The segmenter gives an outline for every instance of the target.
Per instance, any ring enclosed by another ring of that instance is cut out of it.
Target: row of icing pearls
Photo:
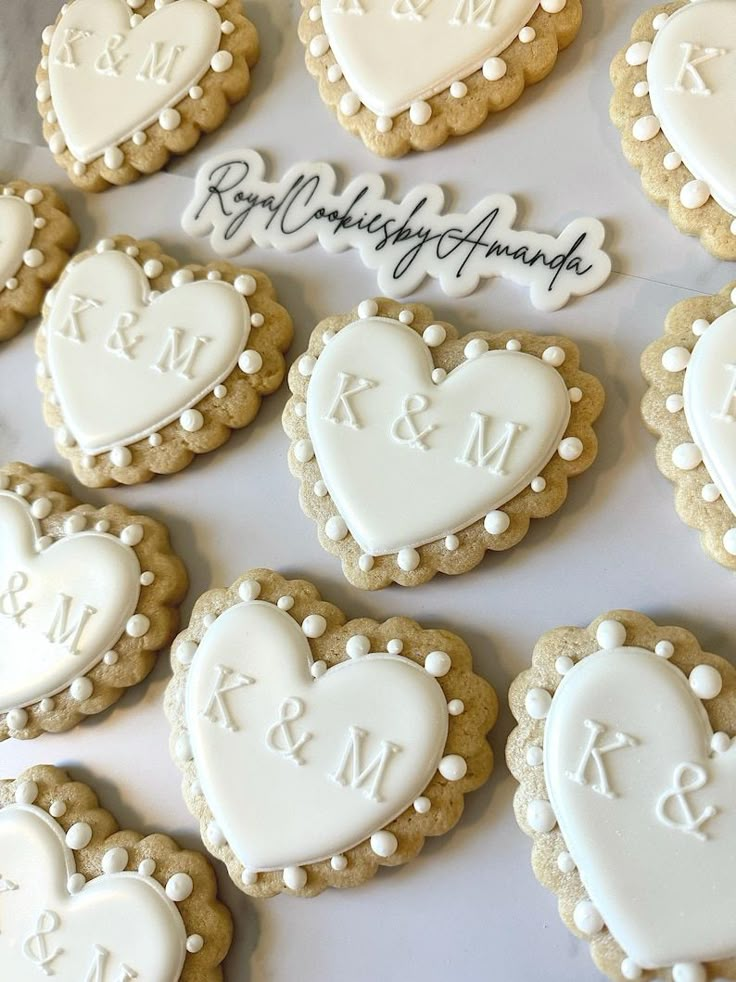
[[[130,859],[128,850],[117,845],[106,850],[101,859],[102,875],[120,873],[128,871],[150,879],[154,876],[157,866],[156,861],[149,857],[142,860],[135,870],[128,870]],[[194,892],[194,884],[190,874],[179,871],[169,876],[163,891],[171,906],[186,901]],[[66,832],[59,826],[61,835],[70,851],[75,852],[85,849],[93,839],[93,828],[88,822],[78,821],[70,826]],[[41,807],[38,803],[40,790],[37,783],[31,779],[16,782],[15,801],[17,805]],[[48,814],[56,821],[64,817],[67,811],[67,805],[62,796],[53,797],[48,807]],[[68,877],[67,888],[71,895],[79,895],[88,881],[83,873],[75,872]],[[186,937],[186,951],[195,954],[203,949],[205,941],[200,934],[193,933]]]
[[[13,486],[8,476],[0,473],[0,490],[12,492],[29,503],[31,516],[39,522],[47,519],[53,510],[53,502],[45,496],[33,497],[33,487],[28,481],[21,481]],[[90,526],[88,516],[82,512],[76,511],[66,517],[63,526],[64,536],[72,536],[85,531],[92,531],[103,534],[110,534],[110,522],[106,519],[100,519]],[[81,676],[71,681],[68,691],[72,700],[80,704],[91,698],[94,692],[94,684],[88,676]],[[125,627],[125,636],[135,639],[144,638],[150,628],[150,619],[142,613],[135,613],[128,620]],[[137,523],[133,523],[120,529],[118,537],[123,545],[133,548],[142,542],[144,537],[144,527]],[[10,733],[22,731],[28,723],[29,714],[25,708],[15,708],[6,714],[6,722]],[[116,665],[119,659],[119,653],[112,649],[102,654],[101,660],[104,665],[110,667]],[[43,535],[37,538],[36,547],[39,552],[49,548],[56,541],[51,535]],[[40,712],[49,713],[55,709],[55,700],[51,697],[44,697],[37,705]],[[155,582],[155,574],[149,570],[142,570],[139,581],[141,587],[149,587]]]
[[[174,105],[163,107],[159,115],[158,123],[166,132],[175,130],[181,125],[181,115]],[[209,68],[216,73],[227,72],[233,65],[233,54],[221,47],[211,58]],[[125,154],[119,146],[109,146],[102,155],[105,167],[113,171],[120,168],[125,164]],[[142,7],[147,0],[123,0],[130,9],[130,27],[134,28],[143,21],[144,17],[136,11]],[[49,148],[55,155],[64,152],[67,148],[63,132],[58,128],[49,139]],[[48,79],[39,83],[36,89],[36,99],[39,104],[50,102],[52,96]],[[47,25],[42,32],[42,43],[50,49],[56,25]],[[194,84],[188,90],[188,97],[195,101],[200,100],[204,95],[202,85]],[[232,34],[235,28],[233,22],[222,18],[220,27],[222,38]],[[135,146],[143,146],[147,141],[146,131],[138,130],[131,136]],[[76,159],[72,166],[73,173],[80,178],[85,174],[88,165]],[[58,116],[51,106],[45,114],[45,121],[51,125],[58,125]],[[226,4],[227,0],[202,0],[218,11]],[[176,1],[174,0],[154,0],[154,10],[158,10]],[[46,72],[49,66],[48,55],[42,55],[41,66]],[[59,17],[63,17],[71,4],[65,3],[61,8]]]
[[[512,519],[503,510],[495,510],[485,515],[484,528],[489,537],[502,536],[509,528]],[[330,540],[338,542],[348,537],[349,531],[343,517],[337,512],[325,521],[324,533]],[[557,453],[563,460],[574,461],[580,457],[584,448],[581,440],[576,437],[566,437],[558,445]],[[403,548],[396,555],[397,566],[404,572],[412,572],[419,567],[422,558],[416,548]],[[430,350],[443,344],[447,338],[445,328],[440,324],[431,324],[422,332],[422,339]],[[315,458],[312,440],[306,438],[297,441],[292,448],[299,463],[307,463]],[[561,347],[554,345],[546,348],[541,357],[544,362],[559,369],[565,362],[565,352]],[[466,344],[464,351],[465,360],[471,360],[481,356],[490,349],[485,339],[473,339]],[[298,372],[308,381],[316,365],[316,358],[306,353],[297,362]],[[379,309],[375,300],[365,300],[358,306],[358,319],[366,320],[376,316]],[[375,557],[365,552],[359,559],[359,568],[366,574],[373,569]],[[459,537],[454,534],[444,537],[444,547],[449,553],[455,552],[461,545]],[[542,493],[546,488],[546,479],[539,474],[530,483],[533,493]],[[296,401],[293,405],[294,414],[306,423],[307,406],[304,401]],[[402,324],[410,326],[415,318],[413,311],[404,308],[396,318]],[[320,478],[313,486],[314,495],[321,498],[329,497],[325,482]],[[430,376],[435,384],[440,384],[448,375],[444,369],[436,367]],[[568,390],[571,403],[579,403],[583,395],[581,388],[573,387]],[[509,351],[521,351],[522,345],[518,339],[510,339],[505,346]],[[334,336],[334,331],[327,330],[321,339],[326,345]]]
[[[2,210],[2,200],[7,199],[17,203],[21,209],[25,206],[29,213],[28,217],[34,231],[40,231],[46,227],[48,221],[43,217],[36,214],[34,208],[43,201],[43,192],[38,188],[30,188],[23,193],[22,197],[10,186],[2,187],[2,198],[0,198],[0,210]],[[24,267],[32,269],[39,268],[44,262],[46,258],[41,250],[31,244],[18,257],[18,265],[4,281],[0,283],[0,293],[6,289],[10,291],[17,289],[18,281],[17,273]]]
[[[442,756],[437,771],[445,780],[455,782],[463,779],[467,772],[467,761],[459,753]],[[389,858],[395,854],[399,844],[396,835],[387,829],[379,829],[370,836],[371,851],[380,858]],[[446,652],[438,650],[427,653],[424,663],[425,672],[436,679],[446,676],[452,668],[451,656]],[[308,871],[300,865],[284,868],[282,874],[284,886],[289,890],[298,891],[304,888],[308,881]],[[306,615],[300,624],[306,639],[319,639],[327,629],[326,619],[320,613]],[[371,642],[367,636],[354,635],[346,641],[346,654],[352,660],[371,654]],[[194,760],[187,731],[183,727],[173,749],[178,761],[184,766]],[[197,652],[198,644],[194,641],[184,641],[177,646],[174,653],[183,670],[187,671]],[[254,579],[245,579],[238,585],[239,599],[246,603],[261,599],[261,583]],[[209,842],[216,850],[228,846],[224,835],[217,823],[212,821],[208,824],[206,835]],[[413,811],[421,816],[429,813],[432,807],[431,798],[424,793],[413,802]],[[331,856],[330,864],[333,872],[342,873],[349,868],[349,858],[346,854]],[[460,717],[465,711],[465,704],[461,699],[451,698],[446,705],[449,717]],[[315,660],[310,669],[312,677],[317,681],[329,670],[325,660]],[[278,598],[274,605],[288,613],[294,607],[294,597],[287,593]],[[258,882],[259,871],[243,868],[241,878],[244,885],[253,886]],[[404,645],[401,639],[390,639],[386,646],[387,654],[401,656]],[[203,618],[204,631],[212,627],[218,617],[211,612]],[[201,789],[196,777],[190,786],[190,793],[196,797],[201,797]]]
[[[478,5],[471,0],[457,0],[455,19],[449,23],[475,23],[479,30],[488,29],[492,23],[493,10],[498,0],[482,0]],[[427,16],[425,12],[433,0],[383,0],[385,4],[391,3],[391,15],[398,19],[420,22]],[[313,5],[308,12],[309,20],[316,24],[322,20],[322,5],[328,3],[335,4],[335,9],[350,14],[362,16],[366,13],[366,5],[376,0],[322,0]],[[481,68],[484,78],[490,82],[497,82],[504,78],[507,72],[507,64],[500,56],[494,56],[485,60]],[[432,117],[432,106],[428,101],[420,100],[413,103],[409,110],[410,122],[417,126],[426,125]],[[340,112],[347,117],[356,116],[362,108],[361,100],[355,92],[349,90],[343,94],[339,102]],[[324,32],[313,37],[309,44],[309,53],[316,58],[324,57],[331,51],[329,39]],[[448,90],[453,99],[462,100],[468,95],[468,87],[463,79],[457,79],[450,84]],[[558,14],[565,8],[567,0],[540,0],[541,9],[550,14]],[[329,83],[336,84],[343,79],[343,70],[334,58],[327,69],[326,76]],[[522,44],[529,44],[536,39],[536,30],[527,24],[519,30],[518,39]],[[394,118],[387,116],[376,116],[376,127],[379,132],[388,133],[393,129]]]
[[[692,471],[703,463],[703,455],[701,449],[693,442],[686,442],[677,445],[672,451],[672,463],[681,471]],[[681,345],[674,345],[664,351],[661,358],[661,364],[665,371],[675,376],[680,376],[686,372],[691,358],[691,349]],[[668,413],[677,414],[684,411],[684,396],[680,393],[672,393],[664,400]],[[716,484],[708,480],[701,489],[702,499],[708,504],[713,504],[721,498],[721,494]],[[732,527],[724,533],[722,541],[723,547],[729,555],[736,556],[736,527]],[[703,318],[697,318],[690,327],[696,344],[710,326],[710,322]],[[736,308],[736,289],[733,289],[730,299],[732,304]]]
[[[705,181],[698,179],[691,179],[685,183],[681,189],[679,199],[682,206],[689,210],[695,210],[707,204],[711,197],[711,189]],[[632,136],[638,141],[644,143],[654,139],[662,130],[660,119],[649,111],[637,117],[631,125]],[[625,60],[630,67],[643,67],[647,65],[652,48],[652,41],[638,41],[631,44],[625,52]],[[670,172],[675,171],[684,166],[682,156],[671,148],[663,157],[662,164],[665,170]],[[648,98],[650,91],[650,84],[646,77],[637,81],[633,88],[633,94],[638,99]],[[661,30],[669,20],[669,15],[662,12],[653,17],[652,26],[656,33]],[[736,236],[736,217],[729,230]],[[710,94],[708,89],[704,87],[701,94],[705,96]],[[697,66],[693,69],[697,74]]]
[[[245,349],[238,358],[238,368],[247,376],[257,374],[263,366],[263,357],[256,349]],[[204,415],[199,409],[191,408],[184,411],[179,418],[179,425],[184,432],[193,433],[201,430],[205,423]],[[255,278],[249,274],[239,274],[231,285],[244,299],[256,294],[257,286]],[[110,463],[117,467],[126,467],[132,463],[132,454],[126,445],[118,445],[108,452]],[[180,268],[171,275],[171,290],[192,282],[196,277],[190,269]],[[163,262],[156,258],[142,262],[142,270],[149,280],[155,279],[164,272]],[[57,428],[55,435],[56,441],[61,447],[70,448],[75,447],[75,439],[64,425]],[[119,248],[113,239],[101,239],[96,246],[96,252],[101,253]],[[148,445],[153,448],[161,447],[164,441],[162,433],[154,432],[147,439]],[[80,461],[85,468],[93,468],[102,454],[96,455],[85,454]],[[217,400],[223,400],[228,394],[227,385],[220,383],[211,391]],[[250,313],[250,325],[259,329],[266,322],[262,313]],[[51,379],[48,367],[42,360],[37,363],[37,375],[42,379]],[[138,245],[129,245],[120,250],[133,259],[138,260],[139,250]],[[222,280],[222,274],[217,270],[209,270],[206,279],[213,282]],[[46,297],[46,306],[52,307],[55,300],[55,290],[50,290]],[[151,303],[161,296],[161,291],[151,290],[147,301]],[[53,406],[58,406],[58,398],[52,390],[46,397]]]
[[[697,698],[707,702],[720,694],[723,683],[720,672],[712,666],[703,663],[694,666],[688,677],[691,690]],[[526,817],[529,827],[537,834],[549,834],[557,829],[557,819],[549,800],[538,798],[528,802]],[[605,924],[599,911],[588,898],[577,903],[573,911],[573,920],[578,930],[591,939],[605,929]],[[627,633],[625,625],[617,620],[603,620],[597,627],[596,638],[599,650],[613,650],[626,645]],[[548,717],[554,694],[544,687],[534,686],[527,691],[525,698],[525,709],[531,719],[542,722]],[[673,979],[677,982],[706,982],[708,972],[703,965],[684,963],[673,966]],[[526,763],[534,769],[542,766],[544,758],[543,745],[531,741],[526,748]],[[638,980],[644,978],[644,970],[630,958],[625,957],[620,966],[622,976],[627,980]],[[576,872],[575,860],[564,847],[557,857],[557,867],[566,878]],[[711,746],[714,753],[724,754],[731,746],[731,738],[726,732],[718,732],[713,735]],[[575,667],[576,661],[569,654],[561,654],[556,658],[555,669],[560,678],[566,675]],[[675,652],[674,644],[665,638],[654,644],[654,654],[665,660],[671,659]]]

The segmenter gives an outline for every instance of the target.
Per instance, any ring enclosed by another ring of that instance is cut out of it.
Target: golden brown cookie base
[[[186,735],[183,704],[188,669],[177,657],[177,649],[186,641],[200,642],[206,630],[204,620],[209,614],[217,616],[241,601],[239,586],[246,581],[257,581],[261,588],[257,599],[274,603],[286,595],[295,601],[287,613],[300,625],[309,614],[322,614],[328,625],[322,637],[309,640],[313,661],[323,660],[329,668],[348,659],[345,642],[356,633],[370,638],[371,651],[385,651],[389,640],[400,639],[403,643],[402,655],[421,665],[429,651],[442,650],[449,654],[453,665],[446,675],[436,679],[447,699],[462,699],[465,708],[461,715],[449,717],[449,729],[444,754],[460,754],[467,762],[467,772],[461,780],[448,781],[437,772],[423,794],[432,801],[428,813],[420,814],[411,806],[385,828],[397,836],[398,848],[389,859],[377,856],[366,841],[344,853],[349,863],[343,872],[333,869],[329,860],[303,866],[307,874],[306,886],[296,892],[287,889],[281,872],[259,872],[254,882],[243,882],[244,866],[228,845],[213,847],[205,833],[214,817],[203,795],[191,789],[196,778],[195,762],[176,759],[183,775],[182,786],[187,805],[200,824],[201,833],[209,851],[225,863],[234,882],[239,888],[253,897],[270,897],[282,892],[314,897],[327,887],[354,887],[366,881],[383,865],[396,866],[407,862],[421,851],[426,837],[444,834],[458,822],[463,811],[465,794],[481,786],[490,776],[494,757],[485,737],[497,718],[498,702],[492,687],[472,671],[472,656],[465,642],[447,630],[425,630],[408,618],[395,617],[381,624],[368,618],[348,621],[340,609],[322,599],[316,587],[304,580],[287,580],[269,569],[251,569],[227,589],[212,590],[201,596],[195,605],[189,627],[178,636],[172,647],[173,678],[166,692],[165,708],[172,728],[170,744],[173,750],[179,738]]]

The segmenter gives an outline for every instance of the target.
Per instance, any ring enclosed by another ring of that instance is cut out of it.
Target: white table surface
[[[202,590],[229,583],[250,565],[269,565],[287,575],[305,575],[351,616],[405,615],[461,633],[473,649],[476,667],[497,688],[503,709],[492,739],[498,765],[489,784],[468,798],[465,816],[454,832],[427,845],[422,856],[401,870],[383,871],[364,887],[305,900],[284,897],[257,903],[239,893],[218,864],[222,893],[235,917],[235,943],[226,963],[226,982],[374,982],[496,979],[501,982],[594,982],[599,978],[586,949],[558,920],[555,899],[537,883],[530,869],[530,843],[516,826],[511,806],[515,785],[502,760],[512,721],[504,703],[509,682],[527,666],[537,636],[560,623],[584,624],[609,607],[636,607],[663,623],[678,623],[695,631],[704,647],[730,658],[734,579],[701,552],[697,536],[674,515],[672,489],[655,468],[654,441],[640,421],[639,353],[660,332],[668,309],[686,295],[720,290],[736,273],[674,230],[663,210],[649,203],[621,153],[617,132],[608,119],[609,64],[643,7],[633,0],[588,0],[582,32],[548,79],[478,132],[430,154],[383,163],[338,126],[306,71],[297,32],[298,0],[247,0],[247,10],[261,33],[263,52],[251,93],[223,128],[163,174],[95,197],[73,190],[43,144],[33,93],[41,29],[55,18],[56,0],[1,0],[0,25],[0,177],[50,181],[65,195],[82,232],[82,247],[116,231],[155,239],[184,262],[212,258],[205,240],[188,240],[178,225],[198,165],[223,147],[252,147],[265,153],[276,173],[300,159],[330,159],[344,178],[372,168],[383,174],[396,195],[423,180],[441,181],[459,209],[493,189],[517,196],[523,224],[554,233],[576,214],[592,214],[606,221],[615,272],[605,288],[553,315],[534,311],[523,288],[492,280],[467,299],[451,302],[431,283],[415,295],[462,330],[514,328],[568,334],[582,349],[584,367],[600,376],[607,390],[607,405],[599,426],[600,456],[592,470],[572,482],[567,504],[555,517],[536,524],[521,545],[457,579],[438,577],[424,588],[364,594],[345,584],[338,564],[319,547],[313,523],[302,515],[285,459],[287,442],[278,420],[288,393],[285,386],[265,403],[256,423],[182,473],[137,488],[90,492],[78,487],[54,449],[34,383],[33,324],[0,351],[0,459],[23,459],[69,480],[78,497],[97,505],[116,500],[166,521],[192,578],[184,616]],[[91,784],[121,823],[145,832],[167,831],[194,848],[199,836],[179,792],[179,774],[169,757],[161,702],[169,671],[165,654],[151,676],[109,711],[64,735],[0,744],[0,775],[12,776],[31,763],[57,763]],[[315,247],[291,257],[251,248],[242,261],[266,270],[296,322],[295,358],[318,320],[376,293],[375,279],[353,252],[331,258]]]

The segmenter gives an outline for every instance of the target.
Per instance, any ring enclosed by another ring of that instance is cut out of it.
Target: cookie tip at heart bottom
[[[202,854],[182,849],[164,834],[143,835],[119,828],[112,814],[100,808],[94,791],[56,767],[42,765],[29,768],[15,779],[0,780],[0,901],[3,911],[3,927],[0,936],[0,976],[14,982],[30,982],[45,975],[67,980],[116,978],[120,982],[141,978],[171,982],[193,978],[200,982],[222,982],[221,964],[231,944],[232,924],[228,909],[217,899],[217,885],[213,870]]]
[[[483,784],[490,774],[493,758],[486,736],[497,716],[497,699],[491,687],[473,672],[470,652],[460,638],[444,630],[425,630],[407,618],[394,618],[382,624],[366,619],[349,621],[306,580],[287,580],[267,568],[248,571],[227,590],[212,590],[197,601],[189,625],[172,646],[173,677],[166,694],[166,710],[172,729],[171,748],[183,776],[183,793],[209,851],[225,863],[236,886],[254,897],[269,897],[284,891],[312,897],[327,887],[357,886],[374,875],[379,866],[404,864],[420,851],[426,836],[446,833],[460,818],[465,794]]]
[[[661,627],[640,613],[619,610],[603,614],[587,628],[564,627],[545,634],[535,646],[532,667],[515,679],[510,692],[511,709],[518,724],[507,744],[507,762],[519,785],[514,800],[519,827],[533,839],[533,868],[539,881],[558,895],[561,918],[577,936],[589,942],[595,963],[612,979],[643,979],[671,973],[674,980],[698,981],[732,976],[736,960],[736,940],[728,913],[733,884],[729,866],[735,828],[732,817],[735,718],[731,701],[736,672],[727,660],[702,651],[693,634],[679,627]]]

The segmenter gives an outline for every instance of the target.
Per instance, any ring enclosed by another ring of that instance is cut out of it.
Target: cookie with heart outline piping
[[[79,239],[78,229],[69,216],[66,205],[54,189],[46,185],[36,185],[20,180],[12,180],[0,188],[0,341],[11,338],[19,332],[27,320],[36,316],[40,312],[46,288],[55,282],[68,260]]]
[[[398,157],[412,150],[432,150],[452,136],[463,135],[481,126],[489,114],[509,108],[522,94],[526,86],[540,81],[553,70],[559,52],[574,41],[582,20],[582,0],[515,0],[511,13],[493,0],[370,0],[301,0],[304,8],[299,27],[308,71],[317,79],[322,100],[334,111],[342,127],[359,136],[370,150],[384,157]]]
[[[732,443],[733,377],[731,350],[736,354],[732,340],[736,316],[736,285],[735,281],[717,295],[688,298],[673,307],[665,321],[665,335],[649,345],[642,356],[641,367],[649,388],[642,402],[642,416],[649,430],[658,437],[656,460],[661,473],[675,484],[675,505],[677,513],[686,524],[698,530],[704,551],[723,566],[736,571],[736,496],[733,483],[733,462],[729,455]]]
[[[566,338],[538,336],[520,331],[495,334],[478,331],[460,338],[452,325],[436,322],[429,307],[381,299],[364,301],[351,313],[326,319],[314,330],[307,352],[293,364],[288,379],[293,394],[284,411],[283,425],[291,441],[289,468],[301,482],[300,499],[304,512],[317,523],[320,544],[342,562],[344,575],[356,587],[376,590],[395,582],[411,587],[427,581],[437,573],[458,574],[476,567],[486,553],[516,546],[528,530],[531,519],[546,517],[556,511],[566,499],[568,478],[584,472],[596,458],[597,442],[592,426],[602,410],[605,395],[598,379],[580,370],[577,347]]]
[[[573,933],[589,942],[596,966],[614,980],[668,979],[679,982],[736,977],[736,940],[728,913],[727,892],[733,891],[728,833],[728,795],[733,793],[733,781],[725,773],[733,756],[732,738],[736,725],[733,702],[736,671],[725,659],[703,652],[693,634],[679,627],[661,627],[640,613],[614,610],[596,619],[588,628],[563,627],[543,635],[535,647],[531,669],[521,674],[510,687],[510,706],[519,725],[508,738],[507,763],[520,784],[514,803],[518,824],[533,840],[532,866],[539,881],[558,896],[560,916]],[[723,878],[730,882],[726,893],[719,891]]]
[[[246,426],[256,417],[262,398],[278,389],[285,373],[284,353],[292,340],[292,323],[287,311],[276,302],[274,290],[265,274],[224,263],[181,266],[155,243],[122,236],[100,240],[95,248],[74,257],[44,302],[43,319],[35,340],[39,360],[37,382],[44,396],[44,420],[54,429],[57,451],[70,462],[78,479],[89,488],[144,482],[156,474],[170,474],[185,468],[197,454],[206,453],[225,443],[232,431]]]
[[[736,36],[729,0],[680,0],[648,9],[634,24],[629,45],[616,56],[610,70],[615,89],[610,108],[611,119],[620,130],[625,158],[640,171],[643,188],[651,199],[668,207],[670,218],[682,233],[699,237],[704,247],[719,259],[736,260],[736,183],[734,179],[734,145],[729,135],[734,86],[727,90],[734,73]],[[725,141],[721,147],[707,141]]]
[[[62,7],[55,23],[43,30],[41,62],[36,72],[36,97],[45,139],[58,164],[65,169],[71,181],[84,190],[96,192],[129,183],[163,168],[172,154],[184,154],[196,145],[203,133],[210,133],[223,123],[234,105],[246,96],[250,83],[250,71],[259,58],[259,39],[254,25],[243,15],[240,0],[177,0],[176,4],[151,0],[74,0]]]
[[[0,466],[0,542],[0,632],[2,656],[0,667],[0,738],[32,739],[42,734],[68,730],[86,717],[104,711],[122,696],[127,688],[142,681],[154,667],[157,652],[168,646],[178,627],[178,608],[187,590],[187,574],[181,562],[172,551],[167,530],[160,523],[115,504],[96,509],[73,499],[62,482],[21,462]],[[19,669],[7,664],[10,657],[21,660]]]
[[[444,834],[460,820],[465,794],[481,785],[491,773],[493,756],[485,737],[498,715],[496,694],[472,669],[471,655],[463,640],[444,630],[423,630],[414,620],[395,617],[382,624],[365,618],[348,622],[340,609],[322,600],[316,588],[305,580],[288,581],[269,569],[249,570],[228,589],[209,591],[196,602],[190,624],[172,646],[173,675],[164,704],[172,727],[170,748],[183,776],[183,793],[209,851],[225,863],[235,884],[249,895],[266,898],[285,891],[312,897],[327,887],[356,886],[373,876],[379,866],[404,864],[420,851],[427,836]]]
[[[201,853],[181,849],[173,839],[160,833],[143,836],[134,831],[120,830],[112,814],[100,808],[94,791],[54,766],[31,766],[16,779],[0,781],[0,906],[3,928],[0,938],[0,972],[15,982],[32,982],[42,975],[52,975],[60,982],[76,982],[83,978],[129,980],[144,978],[154,982],[222,982],[221,964],[231,944],[232,924],[228,909],[217,899],[217,884],[211,865]]]

